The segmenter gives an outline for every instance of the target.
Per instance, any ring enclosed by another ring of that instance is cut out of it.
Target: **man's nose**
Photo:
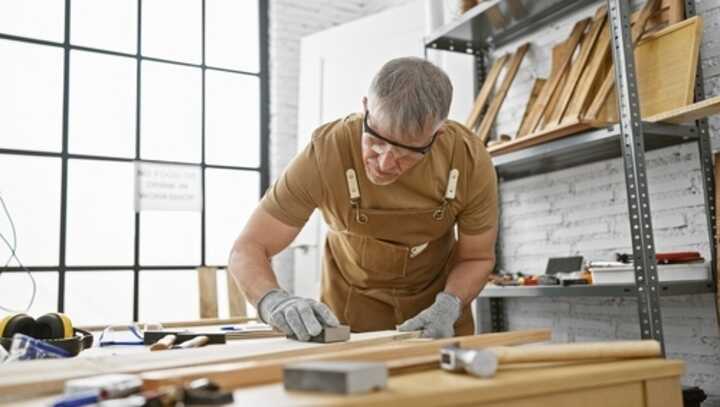
[[[395,160],[390,149],[381,154],[378,158],[378,162],[380,170],[384,172],[388,172],[394,169],[395,165]]]

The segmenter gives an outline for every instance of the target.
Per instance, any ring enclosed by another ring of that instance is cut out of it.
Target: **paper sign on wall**
[[[202,211],[203,204],[202,189],[202,171],[200,166],[152,163],[135,161],[135,211]]]

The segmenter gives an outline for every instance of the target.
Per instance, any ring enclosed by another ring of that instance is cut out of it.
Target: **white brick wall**
[[[622,163],[618,160],[610,160],[567,170],[501,183],[501,214],[500,263],[507,271],[542,272],[548,257],[581,254],[589,258],[607,258],[617,251],[630,251],[629,230]],[[271,128],[271,156],[272,178],[276,177],[295,153],[299,51],[299,41],[302,36],[409,1],[356,0],[339,2],[316,0],[301,2],[274,0],[270,4]],[[697,150],[694,144],[647,153],[649,184],[657,250],[697,249],[708,256]],[[529,298],[506,301],[506,311],[510,329],[552,328],[555,342],[611,339],[635,339],[639,337],[636,300],[632,298]],[[711,397],[703,406],[720,406],[720,340],[711,295],[662,298],[661,302],[668,356],[685,360],[688,364],[684,383],[702,387]],[[547,76],[550,46],[566,37],[575,21],[594,12],[592,7],[527,39],[533,43],[497,120],[497,131],[513,134],[523,112],[529,89],[535,76]],[[710,95],[720,95],[720,0],[697,0],[698,10],[705,20],[702,50],[706,92]],[[276,259],[275,267],[284,286],[292,287],[292,254],[286,254]],[[720,146],[720,115],[710,119],[713,146]],[[496,54],[513,50],[520,44],[512,44]]]

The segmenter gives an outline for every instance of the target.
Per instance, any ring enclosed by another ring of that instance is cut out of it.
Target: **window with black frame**
[[[0,2],[0,199],[0,315],[24,310],[35,316],[52,311],[68,312],[75,324],[105,324],[132,320],[151,321],[187,320],[199,318],[197,266],[224,266],[232,244],[268,183],[267,3],[259,0],[10,0]],[[171,167],[190,166],[200,172],[202,205],[196,210],[136,210],[135,169],[140,161]],[[220,292],[225,292],[226,276],[220,271]]]

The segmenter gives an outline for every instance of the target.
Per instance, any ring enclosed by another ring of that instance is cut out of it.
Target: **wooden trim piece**
[[[654,115],[644,119],[644,121],[651,122],[661,122],[679,124],[689,123],[699,119],[705,118],[716,114],[720,114],[720,96],[716,96],[693,104]]]
[[[574,120],[574,121],[564,123],[560,126],[543,130],[522,138],[517,138],[511,141],[487,148],[488,152],[493,156],[497,156],[503,154],[550,141],[587,130],[591,128],[597,128],[606,127],[608,123],[597,121]]]
[[[334,360],[380,362],[397,361],[389,367],[399,369],[416,367],[428,363],[428,355],[437,361],[439,351],[442,347],[459,342],[462,347],[480,347],[523,344],[550,340],[550,330],[507,332],[433,340],[419,340],[415,342],[409,341],[388,345],[313,355],[298,356],[267,361],[227,364],[148,372],[141,375],[146,389],[154,389],[166,385],[178,385],[199,378],[204,377],[214,381],[224,388],[231,389],[282,381],[282,367],[288,363],[310,360]]]
[[[144,349],[138,349],[132,353],[110,354],[87,356],[82,352],[80,356],[70,359],[51,359],[4,365],[0,372],[0,395],[7,396],[38,395],[62,391],[65,381],[72,379],[112,373],[137,373],[161,369],[174,369],[205,364],[268,360],[273,359],[324,354],[348,350],[355,350],[367,346],[382,345],[417,337],[417,332],[400,333],[395,331],[379,331],[362,334],[353,334],[348,342],[325,344],[319,344],[300,342],[283,338],[272,338],[230,342],[225,345],[212,345],[200,348],[160,352],[150,352]]]
[[[536,78],[533,84],[524,113],[519,126],[518,125],[518,129],[522,128],[527,119],[529,113],[532,109],[537,100],[539,94],[547,81],[543,78]],[[521,137],[518,130],[516,137]],[[501,138],[500,142],[504,142]]]
[[[580,48],[580,52],[576,60],[572,62],[566,85],[562,88],[557,105],[551,115],[549,120],[548,125],[553,126],[558,126],[568,107],[574,93],[579,83],[581,76],[587,65],[593,49],[598,39],[600,33],[605,24],[607,13],[607,7],[599,7],[594,17],[590,28],[590,32],[583,38]]]
[[[246,297],[243,291],[238,286],[235,280],[228,269],[226,269],[227,285],[229,308],[229,315],[232,317],[243,317],[247,316]]]
[[[218,318],[219,312],[218,313],[217,284],[217,269],[213,267],[200,267],[197,269],[198,279],[199,301],[199,310],[200,318]]]
[[[217,325],[226,325],[239,324],[257,321],[257,318],[241,317],[234,318],[215,318],[186,321],[181,321],[159,322],[165,328],[176,328],[197,327]],[[78,326],[78,328],[93,332],[101,331],[108,327],[112,327],[114,329],[126,330],[129,328],[129,324],[115,324],[111,325],[96,325]],[[142,326],[146,324],[145,322],[138,323]]]
[[[665,378],[660,378],[652,380],[644,380],[645,406],[675,406],[679,407],[683,406],[682,388],[681,383],[678,377],[669,377]]]
[[[598,118],[600,111],[604,105],[614,87],[614,83],[615,77],[614,68],[611,68],[607,73],[597,94],[594,100],[585,116],[585,119],[594,120]],[[637,21],[633,26],[631,30],[631,36],[634,47],[645,30],[645,26],[659,4],[659,0],[648,0],[641,10],[638,16]]]
[[[565,73],[561,74],[555,91],[547,104],[545,113],[542,116],[541,121],[534,131],[541,131],[548,123],[551,112],[553,112],[558,103],[561,91],[566,85],[568,77]],[[561,62],[567,58],[572,58],[575,52],[575,49],[569,49],[567,41],[557,45],[552,49],[551,66],[550,78],[560,69]],[[585,36],[583,33],[580,42],[581,44]]]
[[[481,117],[481,115],[490,98],[491,93],[504,66],[510,57],[509,54],[505,54],[494,62],[476,98],[471,112],[466,122],[466,126],[473,131],[477,127]]]
[[[547,105],[556,89],[560,80],[560,76],[564,74],[570,62],[572,52],[569,52],[567,57],[560,65],[560,69],[550,77],[539,95],[538,99],[529,115],[524,127],[518,131],[522,135],[532,133],[539,124],[542,117],[546,110]],[[590,19],[586,18],[576,23],[567,42],[569,48],[574,50],[578,43]]]
[[[492,102],[489,107],[487,112],[484,116],[477,134],[485,145],[490,134],[492,124],[493,124],[502,104],[522,62],[523,59],[529,48],[529,43],[525,43],[518,48],[510,60],[507,70],[502,83],[498,91],[495,95]]]

